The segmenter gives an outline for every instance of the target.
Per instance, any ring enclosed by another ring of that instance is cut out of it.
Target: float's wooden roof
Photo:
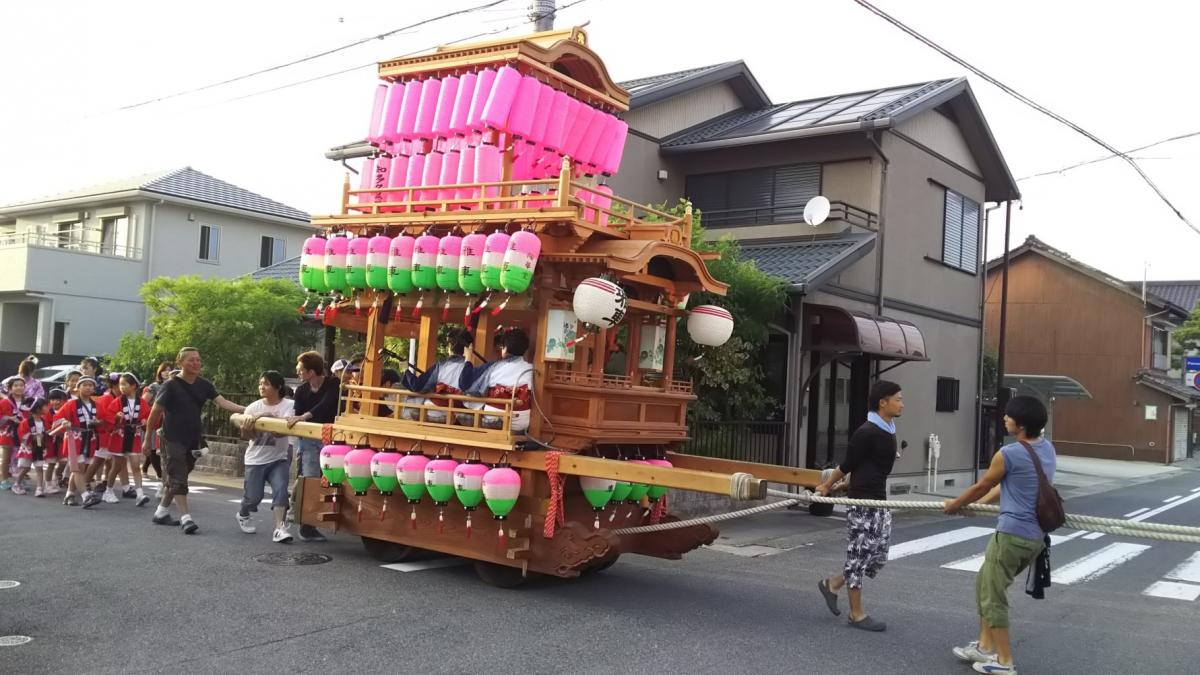
[[[609,108],[614,112],[623,112],[629,109],[630,94],[614,82],[598,55],[587,47],[587,34],[582,28],[576,27],[569,30],[551,31],[470,44],[438,47],[433,53],[379,62],[378,73],[381,78],[392,79],[418,75],[446,75],[469,71],[483,66],[510,63],[522,71],[536,75],[579,99]]]
[[[693,250],[661,240],[599,240],[592,238],[575,252],[543,254],[542,258],[549,261],[582,263],[593,262],[602,264],[608,269],[624,274],[630,281],[639,281],[684,292],[703,291],[724,295],[728,287],[710,274],[701,255]],[[671,277],[665,277],[649,269],[653,259],[664,259],[669,262]]]

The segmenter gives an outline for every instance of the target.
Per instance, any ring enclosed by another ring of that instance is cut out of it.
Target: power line
[[[1200,235],[1200,229],[1185,216],[1145,172],[1135,160],[1085,129],[1027,97],[946,49],[865,0],[852,0],[857,4],[887,21],[904,32],[1028,106],[1068,127],[1109,151],[1114,157],[1119,157],[1128,163],[1182,222]]]
[[[502,4],[511,0],[493,0],[483,4],[450,12],[378,34],[370,36],[315,54],[213,83],[118,107],[117,110],[128,110],[222,86],[318,59],[376,40],[381,40],[396,34],[449,18],[479,11]]]
[[[1105,156],[1077,163],[1054,170],[1033,174],[1017,179],[1018,182],[1040,177],[1062,174],[1067,171],[1115,158],[1120,155],[1111,154]],[[1128,150],[1122,153],[1127,155],[1164,144],[1194,137],[1200,136],[1200,130],[1163,139],[1152,143]],[[1144,159],[1162,159],[1160,158],[1140,158]]]

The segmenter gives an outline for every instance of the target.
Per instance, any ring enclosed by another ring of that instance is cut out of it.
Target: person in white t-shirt
[[[293,538],[285,521],[285,517],[289,504],[288,484],[291,461],[288,436],[255,431],[254,424],[257,419],[264,417],[284,419],[294,415],[294,400],[283,397],[285,386],[283,375],[276,371],[266,371],[261,375],[258,387],[261,398],[246,407],[241,438],[251,440],[245,455],[244,494],[236,518],[240,529],[247,534],[256,533],[250,514],[256,511],[264,496],[265,485],[270,484],[272,491],[272,507],[274,518],[273,542],[290,544]]]

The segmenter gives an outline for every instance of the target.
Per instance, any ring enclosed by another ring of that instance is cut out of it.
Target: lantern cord
[[[658,524],[667,513],[668,509],[668,494],[663,494],[651,509],[650,518],[650,524]]]

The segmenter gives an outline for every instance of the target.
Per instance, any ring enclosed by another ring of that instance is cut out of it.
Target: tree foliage
[[[1195,353],[1200,350],[1200,305],[1191,312],[1187,320],[1178,328],[1174,332],[1176,346],[1172,351],[1172,366],[1177,368],[1182,366],[1182,356],[1187,353]]]
[[[204,375],[223,389],[231,391],[252,391],[259,372],[271,368],[290,375],[297,353],[311,348],[316,342],[319,328],[305,323],[296,310],[303,300],[303,291],[287,280],[209,279],[190,277],[158,278],[147,283],[141,288],[141,296],[149,310],[153,338],[138,332],[127,333],[110,359],[109,368],[151,376],[160,360],[172,360],[180,347],[193,346],[200,350],[204,363]]]
[[[767,364],[762,361],[769,334],[769,323],[785,312],[788,296],[785,282],[761,271],[753,261],[745,259],[737,242],[728,236],[709,241],[701,223],[701,212],[693,210],[692,248],[701,253],[718,253],[720,257],[707,262],[709,272],[718,280],[729,285],[726,296],[695,292],[689,299],[688,305],[715,304],[728,309],[733,315],[735,323],[733,335],[727,343],[717,348],[702,347],[685,338],[678,341],[676,372],[693,378],[698,400],[690,412],[698,420],[747,420],[764,419],[775,413],[781,404],[767,391],[764,367],[785,367],[787,364]],[[677,216],[684,214],[688,202],[682,199],[668,209],[665,204],[654,207]]]

